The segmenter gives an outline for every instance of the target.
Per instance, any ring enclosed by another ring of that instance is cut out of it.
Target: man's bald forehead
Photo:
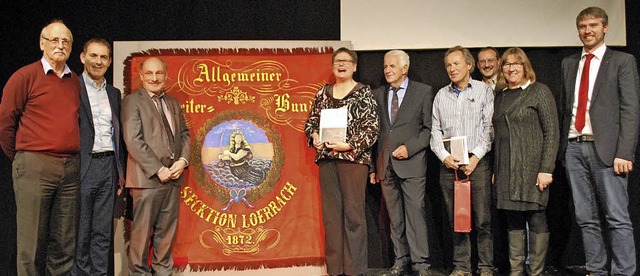
[[[140,71],[142,72],[145,67],[145,64],[149,64],[158,63],[162,65],[165,71],[167,70],[167,66],[165,62],[161,59],[157,57],[152,57],[142,61],[140,64]]]
[[[41,36],[45,36],[45,35],[50,33],[52,29],[57,28],[64,28],[68,34],[71,41],[72,39],[73,41],[73,37],[71,32],[69,28],[60,20],[54,20],[44,27],[43,28],[41,32]]]

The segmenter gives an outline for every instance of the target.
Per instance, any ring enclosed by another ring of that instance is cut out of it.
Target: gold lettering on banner
[[[267,249],[276,246],[280,238],[280,233],[275,229],[266,228],[262,225],[268,222],[281,212],[288,202],[292,200],[298,188],[290,182],[286,182],[277,194],[273,200],[269,201],[266,205],[247,214],[243,214],[239,217],[235,214],[221,212],[209,206],[202,200],[197,195],[191,187],[187,186],[183,187],[181,194],[182,201],[194,215],[205,221],[214,225],[213,229],[204,230],[200,235],[200,241],[202,246],[206,248],[214,248],[211,244],[211,240],[223,246],[223,254],[228,255],[235,253],[240,253],[255,254],[259,252],[261,244],[265,243]]]
[[[255,254],[259,253],[261,249],[261,245],[264,245],[265,249],[269,249],[274,247],[280,242],[280,233],[278,230],[265,228],[261,226],[255,229],[251,228],[247,229],[230,229],[217,226],[212,230],[206,230],[201,233],[199,237],[201,246],[208,248],[217,248],[208,244],[206,240],[213,240],[222,246],[222,253],[227,256],[229,256],[235,253],[250,254]]]
[[[192,188],[186,185],[182,190],[182,197],[184,202],[194,214],[198,216],[205,221],[210,223],[216,225],[224,227],[235,228],[237,220],[237,215],[228,213],[222,213],[217,210],[210,207],[206,203],[199,199],[197,195],[194,193]]]
[[[304,132],[304,125],[308,114],[311,109],[315,94],[326,82],[314,83],[304,83],[290,75],[289,68],[279,61],[254,57],[241,57],[226,56],[214,58],[195,58],[185,61],[179,69],[176,84],[171,88],[191,96],[207,96],[220,103],[237,106],[251,104],[256,104],[264,111],[264,115],[272,124],[288,126],[300,132]],[[217,109],[209,104],[187,102],[183,106],[185,113],[205,114],[213,112]],[[218,106],[218,110],[223,107]]]
[[[275,104],[276,108],[274,110],[276,114],[280,114],[291,111],[297,113],[301,112],[307,114],[308,114],[314,101],[304,102],[290,102],[291,97],[288,92],[282,95],[274,94],[275,100]]]
[[[221,66],[214,66],[210,67],[203,63],[197,65],[197,67],[200,71],[198,77],[195,78],[193,82],[196,83],[208,82],[213,83],[220,82],[225,85],[231,85],[231,83],[240,82],[277,82],[281,81],[282,73],[275,73],[261,72],[259,68],[252,72],[238,72],[224,73],[221,75]]]
[[[186,94],[193,95],[198,95],[205,94],[211,96],[231,90],[235,87],[246,87],[260,94],[267,94],[275,92],[281,89],[287,89],[291,86],[290,82],[295,81],[290,79],[287,67],[282,63],[272,60],[262,60],[256,61],[247,65],[235,67],[233,61],[229,60],[221,62],[211,59],[191,59],[183,63],[178,73],[177,87]]]
[[[214,111],[215,109],[214,107],[206,104],[201,104],[197,103],[192,99],[185,101],[185,103],[180,105],[183,111],[188,114],[193,113],[210,113]]]

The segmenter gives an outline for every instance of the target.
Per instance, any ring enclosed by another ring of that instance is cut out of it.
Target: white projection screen
[[[351,42],[355,50],[414,49],[441,49],[459,45],[471,48],[488,46],[503,47],[517,46],[522,47],[552,47],[581,46],[575,23],[576,16],[583,9],[589,6],[599,6],[607,12],[609,19],[609,26],[605,41],[608,46],[626,46],[625,13],[624,0],[432,0],[342,0],[341,5],[341,40]]]

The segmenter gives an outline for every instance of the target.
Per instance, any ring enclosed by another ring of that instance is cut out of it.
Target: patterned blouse
[[[320,159],[339,159],[346,160],[362,164],[371,165],[371,146],[377,141],[379,130],[379,124],[377,112],[377,105],[373,97],[370,86],[358,83],[343,99],[335,99],[333,96],[333,84],[326,85],[319,90],[315,96],[312,109],[305,124],[305,131],[308,141],[309,146],[313,148],[313,140],[310,136],[314,133],[319,133],[320,114],[322,109],[329,109],[347,107],[348,111],[348,119],[346,140],[353,150],[342,152],[334,152],[330,149],[324,148],[320,150],[316,150],[315,162],[317,163]]]

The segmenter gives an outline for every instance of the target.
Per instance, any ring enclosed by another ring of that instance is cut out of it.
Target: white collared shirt
[[[530,85],[531,85],[531,80],[527,80],[526,82],[516,87],[512,88],[513,89],[515,89],[520,88],[524,90],[525,89]],[[509,89],[511,88],[506,87],[501,90],[504,91],[508,89]]]
[[[41,59],[41,63],[42,63],[45,75],[49,72],[51,71],[52,72],[55,74],[55,70],[53,68],[47,61],[43,56]],[[67,64],[65,62],[65,65],[62,76],[58,76],[61,78],[68,75],[71,75],[71,71]]]
[[[572,108],[572,118],[570,126],[568,138],[573,138],[585,134],[589,135],[593,134],[589,113],[594,84],[607,46],[603,44],[593,52],[594,56],[591,60],[589,70],[589,81],[588,98],[586,106],[585,125],[582,132],[578,132],[575,127],[575,121],[577,110],[579,94],[580,83],[582,72],[586,59],[587,53],[583,48],[577,74],[574,95],[574,100]]]
[[[83,71],[83,78],[87,93],[90,105],[90,110],[92,115],[94,130],[95,131],[92,152],[96,153],[99,152],[112,151],[114,150],[113,139],[113,132],[112,111],[106,89],[106,80],[103,80],[100,86],[98,87],[95,81]]]

